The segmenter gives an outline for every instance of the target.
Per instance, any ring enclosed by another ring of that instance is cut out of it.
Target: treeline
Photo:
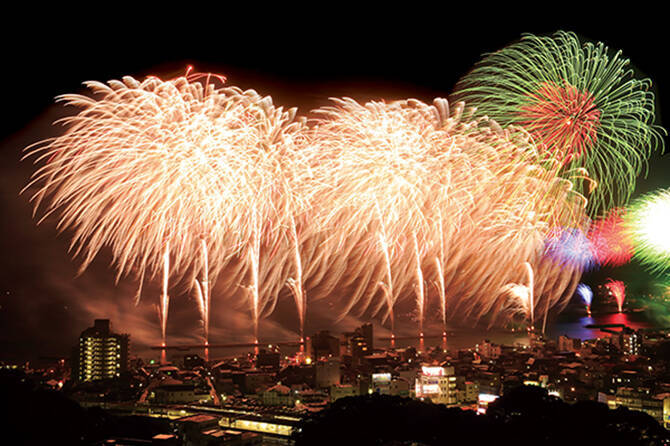
[[[0,444],[15,445],[84,445],[95,444],[109,438],[127,438],[150,439],[156,434],[169,432],[169,424],[163,420],[144,417],[126,417],[116,416],[98,408],[85,409],[61,392],[41,388],[20,370],[1,370],[0,375],[0,409],[3,414],[0,418],[0,439]]]
[[[566,446],[587,445],[670,445],[670,435],[657,421],[647,414],[622,408],[611,410],[604,404],[590,401],[568,404],[538,387],[520,386],[490,404],[486,415],[478,415],[473,411],[399,397],[373,394],[367,396],[342,398],[323,411],[304,421],[300,430],[294,436],[295,446],[332,445],[431,445],[531,445],[535,446],[554,445]]]

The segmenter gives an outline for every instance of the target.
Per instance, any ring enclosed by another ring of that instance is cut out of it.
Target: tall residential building
[[[316,360],[323,358],[334,357],[340,356],[340,340],[336,337],[331,335],[329,331],[320,331],[312,337],[312,348],[313,358]]]
[[[79,345],[76,377],[79,382],[115,378],[128,369],[129,345],[129,335],[112,333],[110,321],[106,319],[96,319],[93,326],[83,331],[79,338]]]
[[[476,345],[476,350],[479,355],[483,358],[488,359],[497,359],[501,355],[502,351],[501,346],[496,344],[491,343],[489,340],[486,340],[482,343]]]
[[[637,331],[630,329],[624,329],[620,336],[619,345],[620,343],[620,350],[626,355],[639,355],[642,342],[642,338]]]
[[[368,351],[372,354],[374,350],[373,324],[369,323],[365,323],[360,327],[356,330],[359,334],[363,336],[368,347]]]
[[[325,388],[329,388],[334,385],[340,384],[341,378],[340,362],[339,358],[332,358],[322,359],[317,362],[315,366],[316,384],[316,388],[320,389]]]
[[[350,347],[352,359],[352,365],[355,367],[360,366],[364,357],[372,353],[369,349],[366,341],[364,337],[356,333],[350,340]]]

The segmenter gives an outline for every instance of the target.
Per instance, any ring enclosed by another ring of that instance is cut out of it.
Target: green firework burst
[[[634,245],[635,252],[634,256],[644,265],[648,267],[652,272],[662,272],[670,270],[670,232],[667,225],[670,221],[670,188],[649,193],[632,202],[624,218],[624,225]]]
[[[620,51],[613,53],[602,43],[581,43],[573,33],[559,31],[549,38],[525,34],[520,41],[498,51],[487,55],[457,85],[451,98],[476,108],[475,116],[492,118],[502,126],[515,125],[523,127],[533,138],[539,150],[545,154],[548,160],[560,167],[563,176],[573,181],[576,190],[589,199],[588,212],[593,216],[613,206],[625,205],[634,189],[637,176],[646,170],[647,161],[653,151],[663,147],[662,128],[654,125],[654,94],[650,92],[651,80],[634,78],[627,59],[623,58]],[[588,179],[581,175],[585,168]]]

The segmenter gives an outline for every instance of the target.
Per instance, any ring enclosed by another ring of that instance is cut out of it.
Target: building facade
[[[129,343],[129,335],[112,333],[110,320],[105,319],[96,319],[93,326],[83,331],[79,338],[76,379],[81,382],[116,378],[128,369]]]
[[[445,367],[423,366],[419,375],[416,380],[415,391],[416,397],[430,399],[433,403],[444,404],[448,405],[457,403],[457,387],[456,378],[453,367]]]

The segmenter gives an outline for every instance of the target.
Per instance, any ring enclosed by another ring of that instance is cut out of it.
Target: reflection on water
[[[420,351],[425,351],[434,347],[448,350],[453,353],[461,349],[473,348],[485,340],[498,344],[509,345],[530,345],[528,334],[524,331],[513,332],[499,329],[469,328],[453,328],[448,331],[448,336],[431,336],[430,333],[442,333],[442,328],[427,326],[426,337],[420,340],[418,336],[410,339],[406,337],[389,338],[385,340],[375,339],[375,348],[403,348],[412,346]],[[611,336],[597,328],[586,328],[590,325],[622,324],[634,329],[658,327],[642,312],[633,312],[629,313],[595,313],[590,317],[582,315],[562,314],[556,322],[547,325],[547,338],[555,340],[562,335],[583,340]],[[220,358],[245,355],[250,352],[247,348],[206,351],[204,355]],[[298,347],[282,347],[282,355],[290,356],[299,351]],[[181,351],[176,353],[170,352],[168,360],[176,361],[186,353]],[[202,356],[203,351],[192,351]],[[153,351],[151,356],[157,354]],[[164,356],[161,361],[166,361]]]
[[[547,326],[547,339],[555,340],[562,335],[583,340],[610,336],[610,333],[604,332],[597,328],[587,328],[588,325],[622,324],[634,329],[655,327],[656,325],[647,318],[643,312],[634,312],[630,313],[595,313],[590,317],[578,315],[564,315],[557,321]],[[478,344],[488,340],[493,343],[508,345],[530,345],[530,338],[525,331],[513,332],[499,329],[467,328],[454,328],[449,331],[449,336],[445,339],[437,337],[425,337],[424,346],[420,344],[419,339],[411,339],[401,338],[395,340],[395,347],[400,348],[412,346],[418,349],[423,346],[423,350],[433,347],[445,348],[453,352],[462,349],[474,348]],[[379,341],[375,346],[382,347],[391,347],[390,342]]]
[[[634,329],[647,328],[651,328],[655,325],[647,318],[643,312],[635,312],[631,313],[615,313],[593,314],[592,317],[573,317],[569,319],[563,318],[548,327],[548,338],[556,338],[561,335],[566,335],[572,338],[587,339],[591,339],[608,336],[609,334],[596,328],[587,328],[586,325],[622,324]]]

